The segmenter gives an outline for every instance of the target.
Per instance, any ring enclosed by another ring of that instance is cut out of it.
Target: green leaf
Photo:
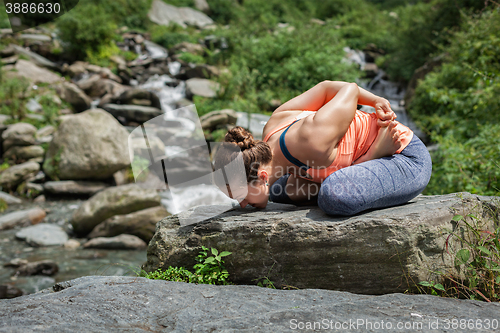
[[[212,248],[211,251],[214,256],[217,256],[218,254],[218,250],[214,248]]]
[[[215,258],[214,257],[210,257],[206,259],[204,263],[207,264],[207,263],[211,263],[215,261]]]
[[[455,215],[452,219],[452,220],[457,222],[463,219],[463,216],[461,215]]]
[[[456,259],[459,263],[460,264],[466,264],[470,257],[470,251],[466,249],[462,249],[458,251],[456,255]]]
[[[445,289],[442,284],[438,284],[440,283],[436,284],[433,286],[434,288],[439,290],[441,291],[445,291]]]
[[[232,254],[232,252],[224,251],[220,253],[220,257],[228,256],[228,255]]]
[[[432,284],[427,281],[423,281],[419,282],[420,285],[428,287],[430,287],[434,284]]]
[[[486,248],[482,246],[477,246],[477,249],[484,253],[488,255],[491,255],[491,252]]]

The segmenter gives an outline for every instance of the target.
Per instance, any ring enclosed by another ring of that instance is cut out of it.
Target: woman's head
[[[250,204],[256,207],[265,207],[267,203],[269,192],[267,188],[267,182],[269,178],[269,174],[265,169],[270,167],[272,159],[272,152],[269,145],[265,142],[260,140],[255,140],[252,134],[240,126],[238,126],[228,131],[226,135],[224,143],[217,149],[214,160],[214,166],[216,170],[224,168],[241,156],[244,165],[247,189],[247,196],[238,198],[230,193],[234,190],[235,184],[226,184],[230,196],[239,200],[242,207],[246,206],[246,204]]]

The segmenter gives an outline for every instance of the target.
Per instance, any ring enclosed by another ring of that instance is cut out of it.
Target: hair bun
[[[256,141],[251,133],[242,127],[240,126],[236,126],[228,131],[225,137],[225,142],[231,142],[236,144],[243,150],[252,148],[256,145]]]

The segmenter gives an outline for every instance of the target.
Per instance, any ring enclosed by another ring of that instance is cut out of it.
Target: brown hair
[[[224,143],[220,146],[215,155],[215,161],[214,165],[215,169],[220,169],[235,159],[239,153],[242,153],[247,179],[247,184],[258,179],[257,172],[260,166],[270,163],[272,159],[272,154],[270,146],[264,141],[254,139],[253,135],[241,126],[237,126],[229,130],[225,137]],[[234,149],[238,147],[241,149]]]

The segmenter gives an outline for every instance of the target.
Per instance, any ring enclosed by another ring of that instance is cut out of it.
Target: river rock
[[[0,299],[8,299],[18,297],[23,295],[23,291],[20,289],[16,287],[7,284],[4,284],[0,285]]]
[[[95,227],[88,236],[89,238],[104,237],[110,237],[125,234],[134,235],[140,238],[146,242],[150,241],[155,231],[156,223],[165,217],[170,215],[163,206],[158,206],[123,215],[116,215],[107,219]]]
[[[52,135],[55,131],[56,130],[54,126],[50,125],[46,125],[48,126],[45,126],[36,131],[36,137],[39,138],[46,137]]]
[[[6,152],[10,147],[15,146],[26,146],[33,145],[35,142],[36,127],[31,124],[27,123],[20,122],[10,125],[9,125],[7,129],[3,131],[2,135],[3,143],[3,148]]]
[[[77,61],[71,65],[64,68],[63,68],[68,75],[73,78],[73,77],[83,75],[81,74],[87,73],[87,71],[86,67],[87,63],[81,61]]]
[[[86,201],[74,212],[71,222],[76,233],[80,235],[85,235],[92,231],[93,228],[105,220],[113,216],[127,214],[148,208],[160,205],[160,197],[156,190],[146,189],[142,189],[136,184],[127,184],[122,186],[111,187],[99,192]]]
[[[65,116],[48,148],[43,166],[44,172],[52,178],[56,177],[62,180],[95,179],[105,179],[112,176],[115,172],[126,167],[131,163],[128,148],[128,131],[118,123],[113,116],[101,109],[93,109],[78,114]]]
[[[64,248],[69,249],[75,249],[79,248],[81,244],[80,243],[79,241],[72,239],[71,239],[64,243]]]
[[[214,130],[217,126],[226,125],[235,125],[237,120],[238,116],[234,110],[228,109],[223,109],[225,110],[213,111],[208,113],[200,117],[201,126],[205,130]]]
[[[0,186],[10,189],[14,188],[21,183],[27,179],[35,175],[40,169],[40,164],[32,161],[28,161],[17,165],[12,166],[0,173]]]
[[[148,100],[150,106],[156,108],[161,109],[161,103],[157,95],[153,92],[151,92],[145,89],[137,88],[133,88],[124,92],[116,99],[119,104],[135,104],[134,101],[137,100]]]
[[[154,0],[151,8],[148,14],[149,19],[155,23],[167,26],[173,23],[175,23],[185,28],[189,25],[201,28],[207,25],[210,25],[214,23],[212,19],[203,13],[188,7],[177,7],[167,4],[160,0]]]
[[[60,98],[72,105],[73,108],[78,112],[84,111],[90,108],[90,105],[92,101],[78,86],[72,83],[68,82],[64,82],[56,86],[56,90]]]
[[[25,161],[30,159],[39,157],[43,157],[45,153],[44,149],[40,146],[36,145],[29,146],[15,146],[11,147],[3,154],[3,158],[14,160],[18,162],[21,161]]]
[[[40,67],[29,61],[24,60],[22,59],[18,59],[15,65],[15,68],[17,72],[15,72],[15,76],[22,77],[26,78],[33,83],[46,83],[50,84],[55,83],[61,81],[61,77],[47,69]]]
[[[62,245],[68,240],[68,236],[66,232],[60,227],[56,225],[52,224],[45,223],[41,223],[33,226],[27,227],[22,229],[16,233],[16,237],[19,239],[25,240],[27,243],[33,246],[57,246]]]
[[[186,81],[186,96],[191,99],[195,96],[199,96],[203,97],[212,98],[217,96],[217,92],[220,88],[219,83],[207,79],[197,78],[193,78]]]
[[[206,0],[195,0],[195,8],[207,14],[210,12],[210,8],[209,5]]]
[[[0,216],[0,230],[9,229],[18,226],[23,226],[40,223],[46,216],[46,212],[42,209],[38,207],[29,209],[23,210],[13,212]]]
[[[44,190],[47,193],[57,195],[82,195],[91,196],[100,191],[110,186],[109,184],[103,182],[91,181],[79,181],[68,180],[64,181],[48,181],[43,184]]]
[[[149,245],[147,262],[143,268],[147,271],[153,271],[159,268],[165,269],[169,266],[192,267],[195,263],[194,259],[202,245],[234,253],[226,259],[226,266],[234,282],[247,284],[266,275],[279,287],[286,284],[301,288],[311,288],[333,289],[368,294],[379,294],[404,291],[408,288],[407,281],[436,281],[435,271],[444,268],[454,268],[454,257],[446,253],[445,244],[448,230],[453,230],[456,225],[452,218],[459,211],[463,215],[474,212],[478,216],[483,216],[485,227],[492,229],[493,220],[497,218],[499,203],[493,204],[494,197],[481,197],[465,193],[463,201],[455,194],[439,196],[420,196],[405,205],[372,211],[350,217],[329,217],[317,207],[297,207],[292,205],[270,204],[263,210],[238,208],[195,225],[179,226],[181,215],[170,216],[158,222],[156,232]],[[449,241],[450,251],[458,246],[453,238]],[[200,213],[206,213],[212,206],[200,206]]]
[[[9,65],[14,65],[17,61],[19,58],[19,56],[18,55],[14,55],[6,58],[1,58],[2,66]]]
[[[127,234],[123,234],[118,236],[112,237],[98,237],[90,240],[83,245],[84,248],[113,249],[118,250],[120,249],[127,250],[145,249],[147,245],[143,240],[136,236]]]
[[[454,320],[466,322],[473,318],[483,324],[497,318],[500,310],[500,304],[445,298],[428,295],[393,294],[378,296],[357,295],[346,292],[316,289],[294,290],[276,290],[254,286],[240,286],[232,285],[222,286],[162,281],[136,277],[106,276],[88,276],[69,281],[56,283],[54,287],[35,294],[0,302],[2,329],[7,332],[54,332],[54,325],[57,321],[57,331],[72,332],[84,330],[95,332],[126,331],[132,327],[135,332],[269,332],[314,331],[297,328],[309,326],[321,327],[318,323],[322,323],[325,330],[344,332],[350,331],[369,332],[386,331],[372,328],[390,324],[395,332],[451,332],[444,326]],[[398,323],[408,323],[412,329],[395,329]],[[473,332],[493,332],[474,325]],[[71,318],[71,320],[60,320],[60,318]]]
[[[109,79],[115,81],[119,83],[123,83],[120,77],[113,73],[110,69],[106,67],[102,67],[92,64],[88,64],[87,66],[86,64],[86,69],[90,72],[96,73],[100,75],[101,77],[105,79]]]
[[[0,192],[0,199],[7,203],[8,204],[18,204],[22,203],[22,200],[5,192],[1,191]]]
[[[169,49],[169,52],[173,54],[178,53],[182,53],[186,52],[198,55],[203,55],[205,51],[203,46],[199,44],[192,43],[186,42],[182,42],[180,43],[175,45]]]
[[[32,62],[36,64],[38,66],[40,66],[48,68],[52,70],[57,70],[59,69],[58,65],[51,61],[34,52],[32,52],[20,46],[14,44],[10,44],[10,46],[14,49],[15,53],[20,54],[22,54],[29,57],[31,61]]]
[[[115,117],[123,117],[129,121],[134,121],[139,123],[143,123],[154,118],[163,114],[162,110],[157,108],[145,106],[135,105],[109,104],[106,104],[101,107],[107,111]]]
[[[24,276],[43,275],[50,276],[54,275],[59,271],[59,267],[54,261],[50,260],[42,260],[44,261],[39,261],[28,263],[24,265],[19,267],[16,271],[16,275]]]

